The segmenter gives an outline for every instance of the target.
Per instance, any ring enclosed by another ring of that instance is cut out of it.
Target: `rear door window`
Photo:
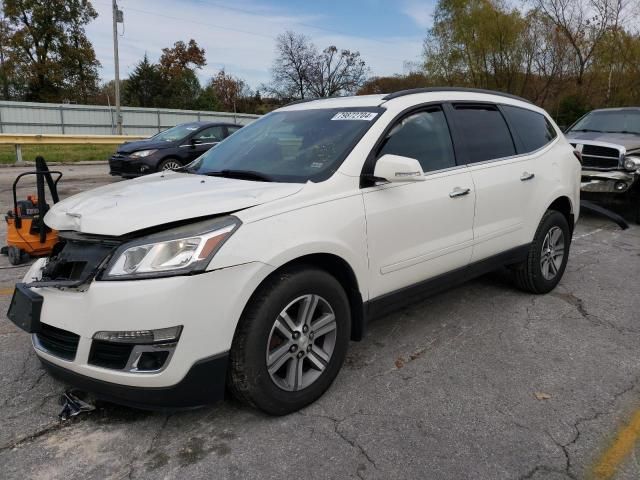
[[[240,129],[241,128],[243,127],[239,126],[229,126],[227,127],[228,133],[228,135],[230,135],[234,133]]]
[[[385,154],[391,154],[403,156],[418,160],[424,172],[429,172],[455,167],[455,160],[452,141],[449,130],[443,111],[439,108],[434,108],[426,111],[411,114],[399,121],[391,130],[378,154],[378,158]]]
[[[466,163],[474,163],[498,159],[515,155],[516,151],[512,137],[506,122],[497,106],[489,104],[454,104],[452,113],[457,132],[464,144],[466,153],[465,157]]]
[[[527,109],[506,105],[501,106],[514,132],[518,145],[518,153],[530,153],[544,146],[553,140],[557,135],[556,131],[544,115]]]
[[[199,143],[204,144],[220,142],[224,137],[224,126],[214,126],[205,129],[195,135],[192,139]]]

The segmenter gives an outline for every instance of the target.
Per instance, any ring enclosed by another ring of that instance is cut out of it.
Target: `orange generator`
[[[58,240],[57,231],[51,229],[44,224],[44,217],[49,208],[45,198],[45,182],[49,189],[52,203],[57,203],[59,199],[56,185],[62,176],[62,172],[49,170],[43,157],[39,156],[36,159],[36,170],[22,173],[17,176],[13,184],[13,209],[8,212],[5,217],[7,224],[7,245],[0,250],[0,252],[7,255],[10,263],[16,265],[23,263],[34,257],[49,255]],[[29,195],[26,200],[17,201],[17,186],[22,177],[33,175],[36,177],[37,195]]]

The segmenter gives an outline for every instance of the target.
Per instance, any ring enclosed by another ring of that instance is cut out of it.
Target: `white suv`
[[[68,383],[115,402],[142,407],[178,408],[206,404],[222,398],[227,386],[236,397],[271,414],[285,414],[305,406],[323,394],[339,372],[350,340],[362,339],[368,320],[397,305],[503,266],[510,266],[517,286],[537,294],[552,290],[562,277],[579,208],[580,162],[556,125],[543,110],[519,98],[486,91],[442,88],[304,102],[283,107],[242,129],[182,170],[157,174],[84,192],[56,204],[45,217],[47,225],[59,231],[61,240],[50,258],[36,261],[14,294],[8,317],[31,334],[35,350],[45,367]]]

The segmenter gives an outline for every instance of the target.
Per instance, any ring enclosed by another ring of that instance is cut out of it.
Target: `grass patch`
[[[65,162],[86,161],[107,160],[116,150],[117,144],[108,145],[102,144],[80,144],[48,145],[22,145],[22,157],[24,161],[35,161],[36,156],[42,155],[47,162]],[[12,145],[0,145],[0,163],[5,164],[15,163],[15,147]]]

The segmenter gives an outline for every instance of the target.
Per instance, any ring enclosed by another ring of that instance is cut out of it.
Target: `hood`
[[[164,149],[176,146],[178,142],[156,141],[152,139],[146,139],[144,140],[127,142],[118,146],[117,151],[119,153],[129,154],[136,151],[150,149]]]
[[[605,142],[625,147],[626,151],[631,151],[640,149],[640,135],[617,133],[595,132],[569,132],[565,135],[569,141],[573,141],[589,143],[591,141]]]
[[[226,213],[262,204],[295,194],[303,188],[304,184],[259,182],[172,172],[151,175],[133,180],[122,181],[75,195],[55,204],[45,216],[46,225],[57,230],[70,230],[99,235],[118,236],[143,229],[183,220]]]

